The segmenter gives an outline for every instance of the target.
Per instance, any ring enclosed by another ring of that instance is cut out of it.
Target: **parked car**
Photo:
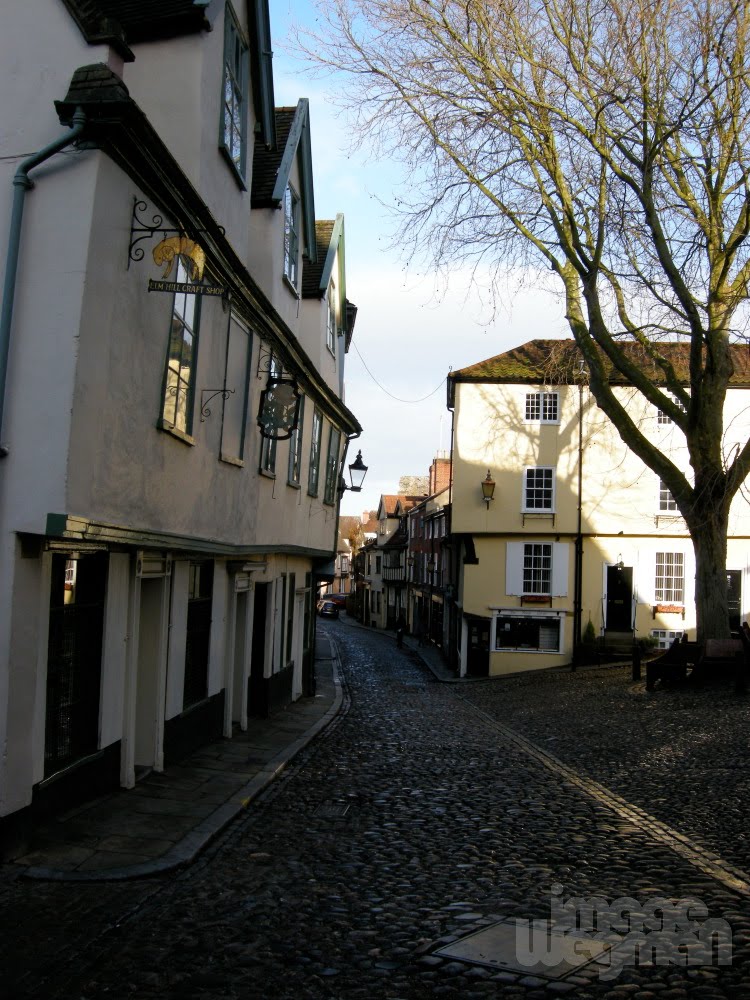
[[[332,602],[340,608],[345,608],[348,595],[343,593],[331,593],[325,595],[325,600]]]
[[[321,600],[318,605],[318,614],[322,617],[339,618],[339,608],[332,600]]]

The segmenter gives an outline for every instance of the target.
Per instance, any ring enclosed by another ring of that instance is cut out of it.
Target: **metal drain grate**
[[[333,819],[342,818],[346,815],[351,807],[351,803],[346,803],[327,802],[319,804],[314,811],[314,815],[320,817]]]
[[[508,919],[484,928],[435,951],[435,955],[481,966],[549,979],[559,980],[597,961],[610,946],[604,942],[572,932],[556,932],[544,921],[531,922]]]

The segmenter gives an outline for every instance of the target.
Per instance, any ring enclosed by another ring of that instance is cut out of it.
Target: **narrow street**
[[[748,894],[726,877],[732,867],[750,868],[744,831],[747,740],[727,757],[727,741],[747,723],[747,706],[721,691],[714,700],[716,719],[706,718],[704,733],[688,735],[692,695],[676,695],[669,705],[633,692],[613,668],[461,685],[438,683],[413,650],[396,650],[392,636],[333,622],[321,626],[337,644],[346,692],[343,712],[246,813],[185,871],[155,879],[94,885],[24,881],[8,866],[0,870],[3,981],[9,998],[266,998],[326,1000],[417,1000],[432,996],[471,998],[506,994],[532,998],[559,995],[637,1000],[750,996],[750,908]],[[553,894],[578,897],[697,898],[732,926],[733,964],[720,967],[625,967],[613,981],[602,978],[596,965],[560,982],[434,955],[436,948],[504,918],[548,919]],[[714,852],[678,853],[669,844],[670,825]],[[655,818],[647,829],[622,804],[614,809],[594,781]],[[715,740],[722,719],[725,740]]]

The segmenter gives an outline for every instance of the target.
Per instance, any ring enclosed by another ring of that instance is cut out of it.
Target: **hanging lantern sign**
[[[258,422],[262,437],[278,440],[288,439],[297,427],[300,402],[300,394],[295,380],[291,379],[271,377],[261,395],[258,416]]]

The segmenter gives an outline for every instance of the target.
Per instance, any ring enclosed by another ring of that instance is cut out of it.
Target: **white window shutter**
[[[553,543],[552,548],[552,563],[551,596],[567,596],[568,590],[569,544],[565,543]]]
[[[524,543],[516,543],[508,542],[506,545],[506,595],[523,595],[523,563]]]

